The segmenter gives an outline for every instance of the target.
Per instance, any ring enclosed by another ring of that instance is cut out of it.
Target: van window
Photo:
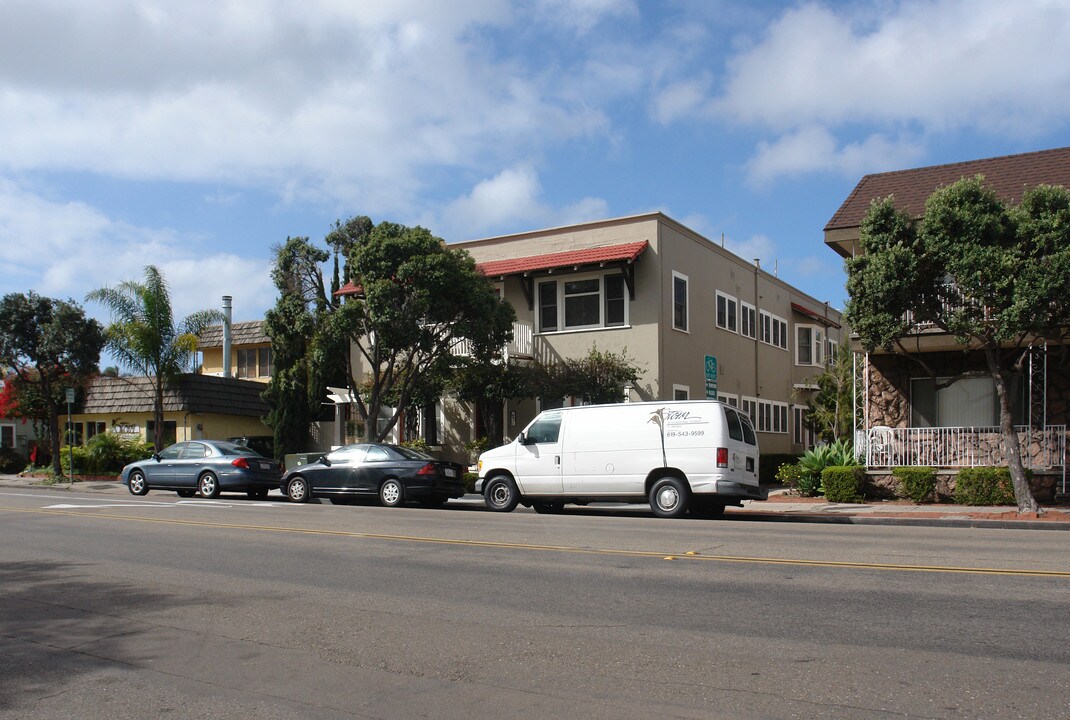
[[[537,443],[555,443],[558,441],[561,422],[561,413],[551,413],[543,416],[536,420],[528,429],[526,434],[530,442]]]
[[[741,442],[743,442],[743,431],[739,414],[732,410],[725,409],[725,412],[730,439]]]
[[[745,444],[757,446],[757,442],[755,434],[749,418],[745,415],[741,415],[740,417],[744,440]]]

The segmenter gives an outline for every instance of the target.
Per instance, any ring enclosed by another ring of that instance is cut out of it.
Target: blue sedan
[[[230,442],[210,440],[198,440],[177,443],[143,460],[128,464],[122,469],[121,480],[133,495],[145,495],[152,489],[171,490],[183,497],[191,497],[197,493],[206,498],[216,498],[222,491],[247,493],[250,498],[264,498],[270,490],[281,488],[282,466],[276,460],[264,457],[247,447]]]

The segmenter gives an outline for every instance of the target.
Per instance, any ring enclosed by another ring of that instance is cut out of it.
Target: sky
[[[233,295],[235,321],[259,319],[277,298],[269,276],[274,247],[294,235],[321,241],[335,222],[357,215],[426,227],[449,243],[652,211],[664,213],[770,271],[818,299],[842,308],[846,300],[842,261],[823,242],[822,229],[864,174],[1070,146],[1070,0],[883,0],[844,2],[573,0],[185,0],[0,0],[0,294],[29,291],[79,301],[93,317],[108,321],[105,308],[84,301],[88,290],[142,278],[145,265],[156,264],[169,282],[177,316],[219,305],[222,294]]]

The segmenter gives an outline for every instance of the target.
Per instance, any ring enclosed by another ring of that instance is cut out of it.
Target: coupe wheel
[[[310,492],[306,480],[300,476],[295,476],[288,481],[285,488],[286,497],[292,502],[299,503],[307,502],[310,497]]]
[[[484,488],[484,495],[485,503],[489,509],[498,512],[511,512],[519,502],[519,493],[514,482],[508,476],[500,475],[490,479]]]
[[[149,489],[146,479],[143,473],[139,470],[135,470],[130,473],[128,481],[128,488],[130,493],[137,496],[143,496],[147,494]]]
[[[689,491],[684,482],[675,477],[665,477],[655,482],[650,491],[649,502],[654,514],[659,517],[668,518],[681,517],[687,510],[689,495]]]
[[[381,504],[386,507],[396,507],[402,504],[404,500],[404,490],[399,480],[391,478],[386,480],[381,486],[379,492],[379,496]]]
[[[202,498],[213,499],[219,496],[220,490],[218,479],[214,473],[206,472],[200,476],[198,483],[198,490]]]

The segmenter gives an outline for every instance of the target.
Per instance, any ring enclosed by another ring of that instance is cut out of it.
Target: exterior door
[[[184,446],[184,442],[163,449],[159,454],[159,461],[150,460],[142,463],[149,485],[170,486],[173,482],[176,463],[180,452]]]
[[[524,494],[560,494],[562,490],[562,453],[561,432],[562,414],[558,412],[549,412],[539,416],[525,431],[526,442],[517,446],[516,469]]]
[[[206,460],[209,453],[208,447],[202,443],[196,442],[189,442],[184,444],[174,465],[173,483],[177,487],[185,487],[192,488],[196,487],[197,480],[201,472],[206,466]]]

